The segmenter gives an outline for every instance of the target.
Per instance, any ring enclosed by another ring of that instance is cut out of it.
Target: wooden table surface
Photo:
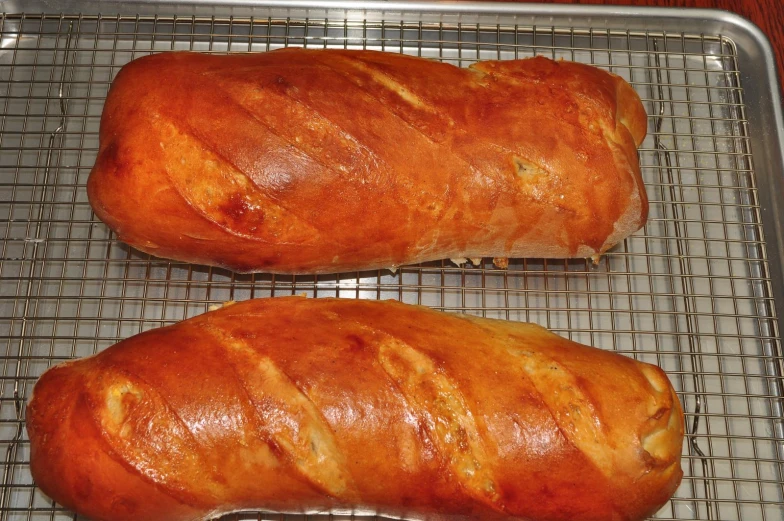
[[[684,7],[718,8],[732,11],[749,19],[757,25],[766,33],[772,44],[776,55],[780,81],[784,76],[784,0],[535,0],[542,3],[606,4],[617,5]]]

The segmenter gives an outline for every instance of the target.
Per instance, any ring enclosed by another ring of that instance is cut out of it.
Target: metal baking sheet
[[[63,520],[75,518],[36,489],[29,473],[29,447],[23,425],[26,400],[38,375],[54,363],[95,352],[133,334],[193,316],[222,301],[291,294],[401,300],[454,312],[539,323],[566,337],[660,365],[668,372],[685,407],[688,435],[683,448],[685,479],[673,498],[655,517],[663,519],[767,520],[784,518],[782,483],[782,359],[777,317],[783,303],[781,254],[782,132],[780,97],[770,47],[749,23],[725,12],[499,4],[304,2],[263,4],[258,2],[125,3],[67,1],[0,2],[0,115],[0,339],[4,345],[0,394],[0,456],[3,460],[0,508],[1,520]],[[365,48],[430,57],[464,67],[480,59],[509,59],[538,55],[592,63],[625,77],[642,97],[649,115],[649,134],[639,152],[652,212],[646,227],[607,254],[597,266],[585,261],[513,260],[507,270],[498,270],[487,258],[478,266],[458,267],[446,261],[398,269],[323,276],[245,275],[151,258],[120,243],[91,213],[84,186],[97,151],[99,118],[110,82],[124,63],[149,53],[188,49],[204,52],[262,52],[285,46]],[[248,512],[227,519],[299,519],[303,517]]]

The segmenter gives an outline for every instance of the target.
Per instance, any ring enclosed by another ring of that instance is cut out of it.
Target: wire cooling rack
[[[663,519],[782,520],[782,360],[749,136],[737,55],[733,41],[719,35],[572,29],[557,27],[320,19],[54,15],[7,15],[0,21],[0,232],[4,237],[0,259],[0,333],[4,346],[0,403],[0,458],[4,459],[0,497],[0,517],[4,520],[62,520],[74,517],[35,489],[29,470],[29,447],[23,423],[26,400],[37,377],[53,363],[93,353],[135,333],[191,317],[222,301],[291,294],[397,300],[483,316],[536,322],[564,336],[662,366],[668,372],[685,407],[687,426],[683,465],[686,477],[674,497],[656,516]],[[478,59],[513,59],[537,54],[597,64],[628,79],[642,96],[649,115],[649,134],[639,153],[651,206],[649,224],[594,264],[584,261],[511,260],[508,270],[495,269],[487,258],[478,266],[457,267],[448,261],[398,269],[324,276],[236,275],[226,271],[150,258],[122,244],[92,215],[84,187],[97,152],[99,119],[110,82],[124,63],[152,52],[187,49],[208,52],[258,52],[289,46],[379,49],[436,58],[465,67]],[[232,519],[296,519],[284,516],[255,513],[228,516]]]

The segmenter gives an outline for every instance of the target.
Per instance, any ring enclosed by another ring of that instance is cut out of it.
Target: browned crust
[[[516,519],[559,521],[639,520],[654,513],[670,497],[679,483],[683,420],[678,400],[662,370],[618,355],[576,344],[533,325],[462,317],[398,303],[290,297],[249,301],[130,338],[93,357],[54,368],[41,377],[26,411],[33,477],[44,492],[57,501],[98,521],[190,521],[241,508],[304,511],[357,508],[413,519]]]
[[[165,53],[138,59],[125,66],[114,81],[102,115],[99,153],[88,182],[88,195],[96,214],[128,244],[161,257],[225,267],[242,272],[322,273],[388,267],[445,258],[512,257],[587,257],[604,252],[644,224],[648,206],[635,151],[646,132],[646,114],[635,91],[619,77],[590,66],[542,58],[478,63],[467,70],[430,60],[380,52],[290,49],[242,56],[214,56],[191,53]]]

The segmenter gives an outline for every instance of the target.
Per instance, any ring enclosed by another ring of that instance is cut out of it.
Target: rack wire
[[[397,300],[482,316],[536,322],[572,339],[657,364],[667,371],[685,407],[687,428],[683,465],[686,477],[672,500],[656,515],[662,519],[769,520],[784,516],[782,484],[782,358],[757,191],[742,88],[734,42],[720,35],[572,29],[557,27],[319,19],[25,14],[0,17],[0,180],[0,337],[4,346],[0,392],[0,457],[4,458],[0,499],[0,520],[73,519],[73,515],[48,499],[33,484],[29,470],[29,446],[24,428],[25,402],[38,375],[57,362],[94,353],[135,333],[191,317],[222,301],[291,294]],[[91,213],[84,186],[97,152],[99,119],[110,82],[124,63],[152,52],[187,50],[218,53],[267,51],[284,46],[367,48],[425,56],[464,66],[481,59],[509,59],[540,55],[592,63],[625,77],[642,97],[650,117],[649,134],[639,153],[651,207],[648,225],[602,258],[601,262],[516,259],[503,271],[489,262],[459,267],[445,261],[398,269],[323,276],[238,275],[226,271],[151,258],[120,243]],[[252,513],[232,515],[230,519],[298,519],[302,517]]]

